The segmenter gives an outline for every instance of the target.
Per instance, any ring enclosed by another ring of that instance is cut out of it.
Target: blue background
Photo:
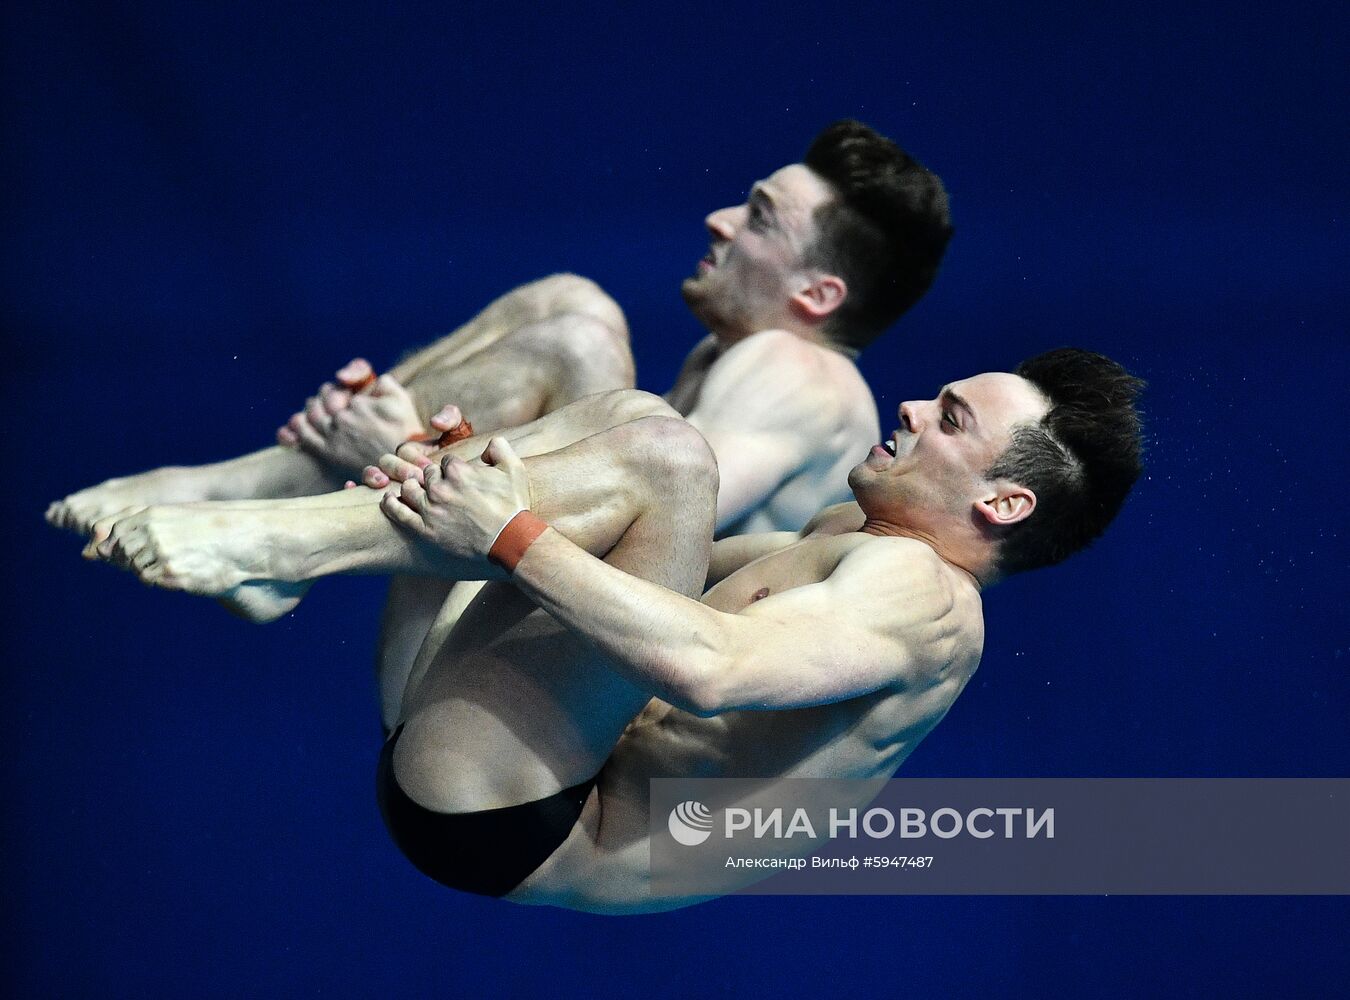
[[[1350,973],[1345,899],[1003,898],[727,899],[671,915],[618,919],[521,908],[449,893],[417,875],[386,840],[371,794],[378,730],[370,661],[382,585],[376,580],[326,580],[293,616],[262,630],[230,619],[209,602],[145,590],[128,576],[79,561],[77,540],[41,525],[46,502],[117,473],[253,450],[337,364],[363,353],[379,366],[452,326],[512,284],[565,268],[597,278],[629,312],[642,386],[664,391],[698,332],[676,290],[707,246],[700,219],[800,152],[828,120],[856,115],[896,138],[946,178],[959,230],[935,290],[861,361],[884,412],[947,381],[1070,342],[1118,356],[1149,378],[1150,470],[1105,542],[1062,568],[1013,580],[988,595],[988,654],[961,702],[904,767],[909,776],[1350,776],[1345,567],[1347,28],[1341,5],[1003,5],[940,13],[897,4],[764,5],[695,2],[673,8],[284,4],[8,4],[3,16],[3,320],[9,623],[3,705],[6,974],[13,995],[625,995],[1133,995],[1194,992],[1286,997],[1343,987]]]

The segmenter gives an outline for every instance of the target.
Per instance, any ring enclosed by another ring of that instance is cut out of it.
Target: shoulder
[[[763,330],[725,350],[709,367],[699,400],[699,408],[728,407],[782,423],[807,421],[815,431],[824,431],[848,414],[860,385],[865,394],[866,387],[851,360],[785,330]]]
[[[935,622],[944,621],[955,626],[979,605],[978,591],[924,542],[908,538],[868,536],[845,553],[830,578],[837,590],[847,593],[850,599],[875,611],[877,605],[883,605],[882,619],[907,626],[923,621]]]
[[[858,531],[865,522],[865,517],[857,501],[846,501],[826,507],[810,519],[800,531],[800,537],[805,538],[814,534],[831,535]]]
[[[841,361],[852,367],[852,362],[837,353],[786,330],[769,329],[757,332],[727,348],[713,364],[711,371],[720,372],[754,368],[767,365],[784,373],[795,370],[806,374],[822,372],[835,361]]]
[[[952,585],[951,574],[947,565],[929,545],[915,539],[904,537],[875,536],[870,534],[860,534],[862,540],[853,545],[840,561],[839,569],[853,573],[876,574],[878,585],[902,586],[920,580],[931,580],[935,584],[946,588]],[[857,505],[843,504],[836,508],[828,508],[824,514]]]
[[[977,659],[983,644],[983,620],[980,596],[977,588],[921,541],[903,538],[873,538],[852,548],[840,562],[831,579],[842,602],[856,615],[867,616],[876,635],[901,642],[914,654],[914,666],[924,672],[940,672],[972,655]]]

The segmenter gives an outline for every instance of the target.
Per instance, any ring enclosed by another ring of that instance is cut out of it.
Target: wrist
[[[512,573],[531,545],[551,526],[528,509],[521,509],[511,516],[498,532],[487,551],[488,560],[505,570],[508,574]]]

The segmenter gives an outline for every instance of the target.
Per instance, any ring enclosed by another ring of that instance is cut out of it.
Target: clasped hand
[[[373,369],[364,359],[355,359],[336,373],[337,384],[327,382],[277,433],[278,444],[304,451],[338,471],[348,472],[361,468],[370,458],[423,431],[416,404],[410,393],[390,374],[375,377]]]
[[[458,557],[483,561],[501,529],[518,512],[531,507],[529,477],[524,465],[504,437],[493,437],[479,460],[468,462],[449,453],[438,460],[421,459],[416,464],[388,454],[381,459],[379,469],[367,469],[367,484],[372,473],[383,472],[389,482],[401,482],[401,488],[388,490],[380,500],[382,512],[398,527]]]

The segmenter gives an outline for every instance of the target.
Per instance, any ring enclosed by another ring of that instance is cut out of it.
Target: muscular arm
[[[717,528],[721,531],[762,506],[787,479],[805,467],[838,429],[837,401],[824,388],[822,350],[785,331],[764,331],[733,346],[709,367],[696,402],[686,417],[704,436],[716,455],[721,481],[718,499]]]
[[[782,709],[839,701],[932,673],[955,655],[961,635],[952,586],[937,556],[924,544],[905,539],[868,539],[847,554],[827,580],[771,596],[735,614],[724,613],[631,577],[588,555],[554,530],[539,538],[518,566],[513,580],[534,601],[605,651],[624,676],[680,708],[705,715],[736,709]]]

